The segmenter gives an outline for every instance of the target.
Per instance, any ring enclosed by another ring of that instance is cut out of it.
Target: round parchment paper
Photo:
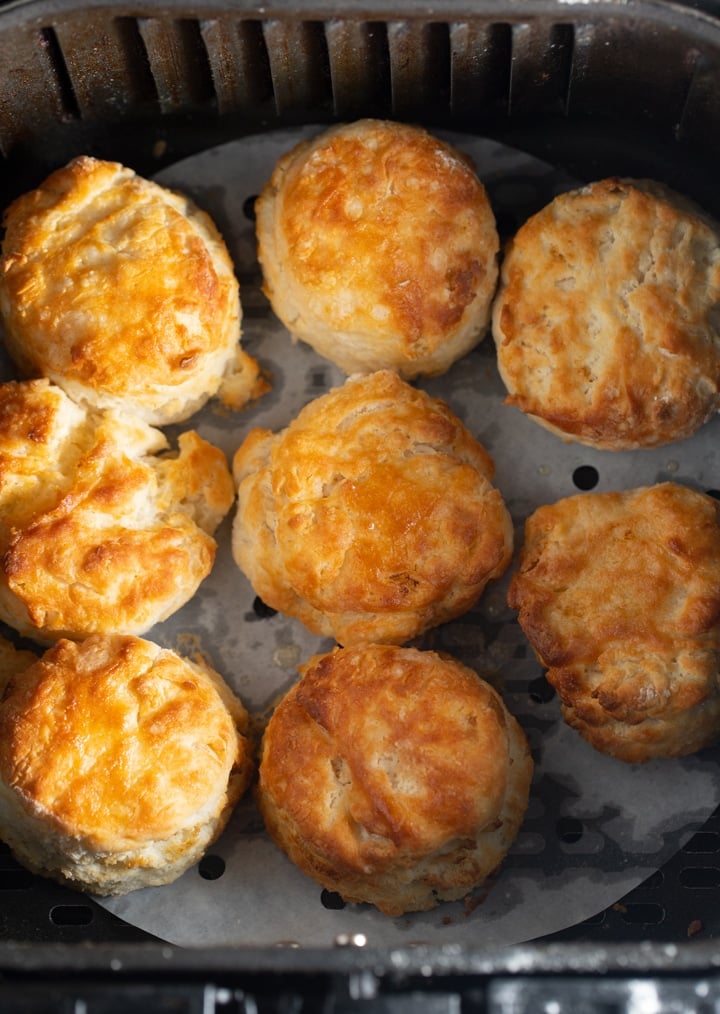
[[[113,913],[163,939],[181,945],[331,945],[341,933],[363,933],[372,947],[410,944],[512,945],[574,925],[614,903],[671,857],[720,803],[717,748],[687,759],[629,766],[596,753],[560,720],[559,707],[505,602],[508,573],[468,615],[428,634],[419,645],[451,652],[495,685],[528,734],[536,766],[529,809],[522,831],[500,872],[467,902],[443,905],[431,913],[391,920],[367,906],[345,906],[298,872],[268,839],[251,798],[241,802],[230,824],[206,859],[173,884],[102,902]],[[232,455],[252,425],[282,429],[305,403],[343,381],[341,373],[302,344],[294,344],[272,315],[260,290],[251,202],[269,176],[277,157],[316,127],[247,138],[204,153],[162,172],[157,181],[186,191],[211,214],[228,241],[242,287],[244,345],[270,374],[273,389],[254,405],[235,415],[211,404],[187,424]],[[720,487],[716,450],[720,421],[713,421],[691,440],[651,451],[603,452],[565,444],[503,403],[504,390],[497,374],[492,340],[488,338],[444,377],[417,385],[444,398],[494,456],[497,482],[516,522],[518,546],[524,519],[536,507],[595,484],[595,490],[621,489],[671,478],[703,490]],[[219,552],[214,570],[190,605],[147,635],[186,654],[201,653],[234,687],[261,727],[275,699],[295,681],[297,664],[332,644],[309,634],[297,621],[263,611],[230,557],[230,517],[219,532]],[[471,154],[487,187],[504,236],[573,181],[521,153],[486,140],[450,138]]]

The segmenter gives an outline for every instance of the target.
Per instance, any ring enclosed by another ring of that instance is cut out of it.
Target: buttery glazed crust
[[[493,330],[500,372],[508,391],[508,401],[565,439],[607,449],[626,449],[655,446],[689,437],[717,411],[720,404],[720,233],[717,226],[679,196],[651,181],[607,179],[559,196],[522,226],[510,245],[503,262],[500,289],[493,308]]]
[[[467,157],[419,128],[399,123],[368,119],[337,127],[299,145],[282,157],[256,203],[258,251],[264,277],[264,288],[274,311],[291,333],[350,374],[392,368],[406,378],[441,374],[485,336],[497,279],[498,236],[494,216],[484,188]]]
[[[140,177],[119,164],[81,156],[52,174],[41,186],[17,199],[4,214],[6,231],[0,262],[0,302],[8,351],[25,376],[47,376],[74,398],[90,405],[130,409],[155,426],[186,419],[226,382],[232,386],[232,407],[238,407],[263,390],[257,364],[239,348],[241,311],[238,285],[227,247],[210,218],[187,198]]]
[[[309,403],[286,429],[275,435],[259,429],[252,430],[234,456],[233,470],[238,486],[238,503],[231,544],[235,560],[265,604],[301,620],[311,631],[333,637],[343,645],[374,641],[401,643],[470,609],[489,581],[505,571],[512,553],[512,522],[501,495],[492,485],[493,462],[445,403],[411,387],[390,370],[366,376],[349,378],[344,385]]]
[[[19,861],[33,871],[91,893],[110,895],[170,882],[195,862],[222,830],[233,807],[248,786],[253,769],[249,741],[245,736],[248,718],[245,709],[219,675],[149,641],[131,637],[94,635],[81,644],[60,640],[38,661],[10,681],[0,701],[0,833]]]
[[[435,653],[391,646],[369,645],[316,656],[300,668],[301,679],[279,703],[264,733],[257,795],[266,825],[276,843],[304,873],[350,902],[369,902],[391,917],[431,908],[441,901],[463,898],[501,864],[525,816],[533,767],[525,736],[494,689],[461,663]]]
[[[564,719],[598,750],[629,762],[643,762],[653,758],[688,755],[712,743],[720,733],[720,505],[711,497],[671,482],[617,493],[583,493],[540,508],[527,519],[518,573],[513,576],[507,601],[519,611],[518,620],[561,700]]]
[[[0,618],[24,635],[45,643],[62,636],[80,638],[92,632],[141,634],[186,603],[212,568],[216,547],[213,533],[234,502],[234,485],[225,455],[191,430],[179,436],[177,453],[170,453],[164,434],[137,419],[114,412],[88,412],[73,403],[61,389],[44,380],[0,384]]]

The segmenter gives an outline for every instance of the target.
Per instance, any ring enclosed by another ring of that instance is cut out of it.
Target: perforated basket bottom
[[[24,874],[8,856],[2,856],[8,900],[43,898],[30,919],[7,928],[7,935],[48,939],[108,938],[129,940],[147,933],[175,943],[191,945],[328,945],[343,933],[362,933],[371,944],[509,944],[549,935],[675,938],[712,931],[711,889],[719,884],[720,829],[714,814],[720,800],[716,774],[717,750],[680,761],[630,767],[596,754],[560,721],[558,705],[504,600],[509,574],[463,619],[427,634],[421,645],[453,653],[497,686],[528,734],[537,767],[526,822],[503,868],[470,906],[446,905],[429,915],[390,920],[363,906],[347,906],[300,875],[270,843],[250,799],[240,805],[228,829],[202,862],[174,884],[98,905]],[[443,377],[418,385],[445,398],[494,456],[497,482],[516,522],[518,546],[525,517],[538,505],[584,489],[616,489],[673,478],[708,491],[720,485],[715,453],[718,428],[713,422],[689,442],[652,451],[614,454],[565,445],[504,404],[490,339]],[[188,191],[215,219],[230,246],[242,285],[245,346],[272,375],[272,391],[250,409],[232,416],[211,405],[190,423],[231,456],[252,425],[276,430],[287,424],[303,404],[343,380],[342,374],[303,345],[294,344],[272,316],[260,291],[251,208],[277,157],[309,129],[244,139],[164,170],[158,181]],[[220,531],[217,567],[192,604],[148,635],[183,652],[200,650],[233,685],[252,713],[266,716],[276,695],[292,684],[298,663],[331,644],[314,637],[293,621],[264,609],[230,559],[228,521]],[[574,182],[546,165],[492,142],[462,138],[488,188],[502,234],[508,237],[527,216]]]

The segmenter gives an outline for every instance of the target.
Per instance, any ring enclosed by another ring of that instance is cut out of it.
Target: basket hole
[[[324,908],[331,910],[341,910],[346,907],[346,903],[338,893],[323,889],[321,893],[321,902]]]
[[[93,911],[89,906],[83,905],[74,905],[57,905],[52,907],[49,914],[50,920],[55,926],[86,926],[91,924],[93,920]]]
[[[681,885],[688,888],[695,889],[717,889],[720,885],[720,869],[714,868],[686,868],[680,872],[679,879]]]
[[[203,879],[211,881],[219,879],[224,874],[226,866],[223,858],[217,855],[209,854],[202,857],[198,865],[198,872]]]
[[[249,221],[253,222],[256,220],[255,205],[258,195],[254,194],[247,197],[243,203],[242,210],[244,217]]]
[[[578,841],[582,838],[584,831],[584,827],[582,823],[579,819],[571,817],[564,817],[559,819],[556,825],[556,832],[560,840],[568,844],[574,843]]]
[[[588,465],[581,465],[574,469],[572,477],[574,485],[579,489],[583,491],[587,491],[593,489],[597,484],[599,480],[599,475],[598,471],[594,466]]]
[[[720,490],[716,489],[709,489],[705,492],[710,496],[720,500]]]
[[[644,881],[643,886],[647,889],[659,889],[664,883],[665,878],[662,870],[657,870]]]
[[[532,701],[536,703],[546,703],[552,700],[556,694],[554,689],[543,675],[531,681],[528,685],[528,692]]]
[[[683,847],[683,851],[690,853],[714,853],[720,851],[720,833],[711,831],[702,831],[696,833]]]
[[[646,924],[651,924],[656,925],[662,923],[665,918],[665,910],[662,905],[654,903],[626,903],[620,907],[623,920],[627,923],[635,925]]]
[[[255,597],[253,604],[253,611],[258,618],[269,618],[276,615],[277,611],[271,607],[266,605],[259,597]]]

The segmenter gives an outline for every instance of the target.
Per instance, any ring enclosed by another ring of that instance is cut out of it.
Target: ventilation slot
[[[568,109],[574,50],[574,30],[571,24],[553,24],[549,26],[541,23],[513,25],[511,71],[508,110],[513,116],[522,116],[542,111],[564,114]]]
[[[276,112],[285,121],[310,122],[325,119],[333,113],[333,107],[329,59],[322,22],[285,22],[270,20],[262,25],[269,58]]]
[[[337,20],[326,23],[325,33],[328,53],[334,112],[339,119],[349,120],[363,116],[388,116],[392,109],[391,82],[391,66],[387,32],[384,24]]]
[[[63,117],[68,120],[79,119],[80,112],[70,76],[56,32],[51,28],[46,28],[41,30],[41,45],[47,54],[51,68],[55,78],[57,95],[60,99]]]
[[[143,19],[138,22],[139,31],[145,47],[160,106],[163,113],[187,112],[200,107],[216,106],[213,78],[199,22],[191,19],[164,21],[153,19]]]
[[[687,87],[681,111],[673,128],[678,141],[697,141],[717,133],[720,128],[720,71],[716,55],[706,56],[699,53],[697,49],[691,48],[686,52],[685,61],[689,71]]]
[[[503,115],[509,106],[510,72],[512,53],[512,31],[509,25],[502,23],[489,24],[469,22],[453,24],[450,28],[451,68],[451,104],[454,117],[470,126],[493,115]]]
[[[432,120],[447,116],[450,102],[450,72],[451,62],[449,25],[442,23],[420,23],[392,22],[387,25],[391,75],[392,112],[395,117],[412,120]]]
[[[249,20],[238,23],[228,19],[202,21],[200,30],[207,53],[219,114],[241,113],[246,116],[260,120],[275,112],[275,104],[271,68],[261,22]]]

